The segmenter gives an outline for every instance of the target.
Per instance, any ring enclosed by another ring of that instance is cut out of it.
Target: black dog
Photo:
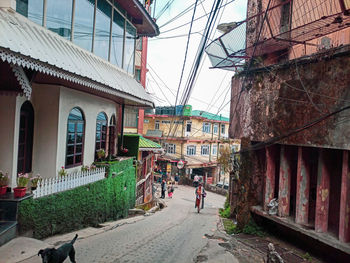
[[[70,243],[66,243],[57,249],[54,248],[50,248],[42,249],[38,252],[38,256],[41,255],[43,263],[63,263],[64,261],[67,257],[69,255],[70,260],[72,263],[76,263],[75,258],[75,251],[73,245],[76,240],[78,236],[77,233],[74,238]]]

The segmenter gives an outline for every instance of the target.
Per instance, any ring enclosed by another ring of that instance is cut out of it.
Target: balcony
[[[349,1],[339,0],[318,1],[310,0],[287,0],[278,4],[273,1],[270,7],[259,13],[251,16],[245,20],[234,24],[228,32],[216,39],[207,46],[206,51],[211,61],[213,68],[220,68],[228,70],[236,70],[242,67],[254,57],[256,57],[287,49],[292,46],[297,44],[316,45],[307,42],[309,41],[343,29],[350,26],[350,5]]]

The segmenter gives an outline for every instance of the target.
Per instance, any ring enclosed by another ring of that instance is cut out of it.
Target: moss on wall
[[[113,162],[109,163],[108,176],[106,179],[70,190],[37,199],[30,199],[20,202],[18,219],[21,232],[32,230],[34,238],[44,238],[53,235],[72,231],[89,226],[96,226],[100,223],[110,220],[126,217],[130,208],[134,207],[135,203],[135,187],[136,183],[135,174],[135,169],[132,165],[132,159],[128,159],[120,162]]]

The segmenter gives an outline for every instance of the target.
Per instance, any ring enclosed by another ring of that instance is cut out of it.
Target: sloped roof
[[[20,14],[0,7],[0,60],[30,69],[38,71],[63,79],[131,101],[141,105],[154,106],[153,101],[150,96],[140,84],[130,75],[124,71],[99,57],[79,47],[70,41],[47,29],[34,23]]]
[[[140,136],[139,143],[139,149],[144,148],[162,148],[161,145],[155,142],[145,138],[142,136]]]
[[[209,120],[224,121],[229,122],[229,118],[214,114],[204,111],[196,110],[192,110],[192,116],[197,117],[201,117]]]

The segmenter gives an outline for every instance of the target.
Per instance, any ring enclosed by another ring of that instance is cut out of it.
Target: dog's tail
[[[78,234],[76,234],[72,241],[70,243],[73,245],[77,238],[78,238]]]

